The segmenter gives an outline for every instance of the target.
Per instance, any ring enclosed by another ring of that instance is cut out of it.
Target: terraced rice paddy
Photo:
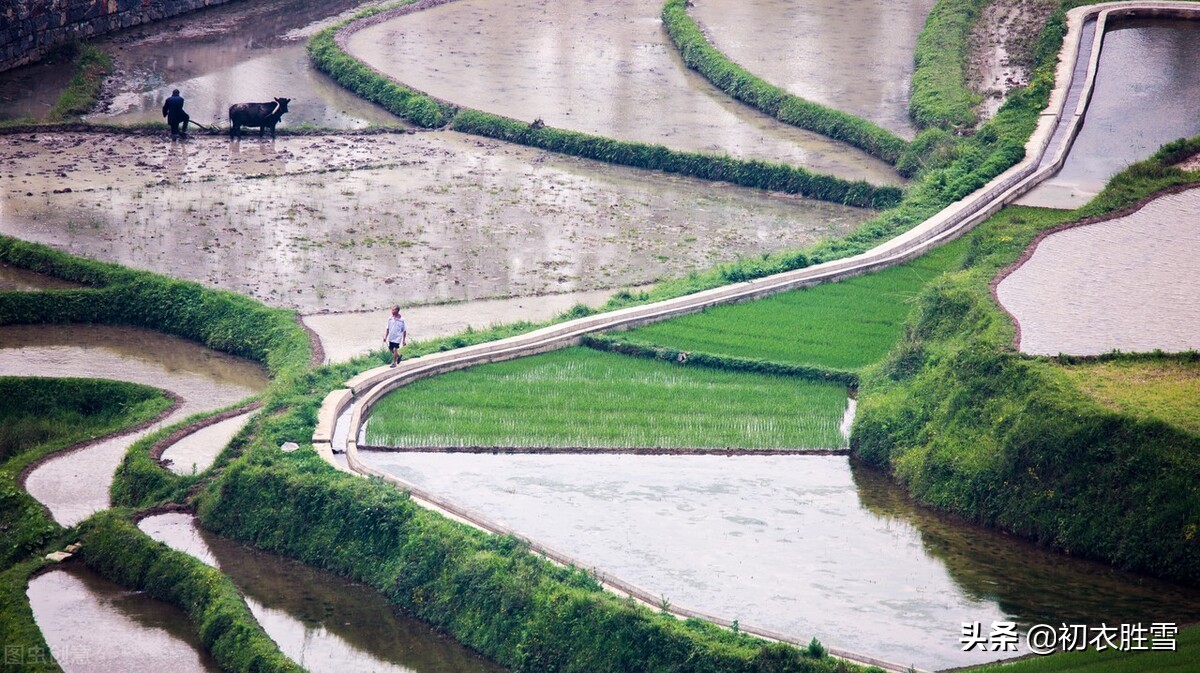
[[[389,395],[373,409],[366,431],[366,444],[399,447],[496,447],[651,448],[830,449],[845,444],[839,426],[847,404],[844,386],[763,375],[697,369],[576,348],[500,364],[492,364],[420,381]]]
[[[749,71],[797,96],[868,119],[900,135],[910,137],[916,133],[907,113],[916,39],[935,0],[859,0],[799,3],[786,0],[704,0],[688,10],[703,27],[716,48]]]
[[[696,315],[688,316],[633,330],[618,336],[624,339],[682,350],[849,370],[858,369],[879,359],[897,343],[912,298],[937,276],[956,267],[966,248],[962,241],[938,249],[916,260],[876,273],[741,304],[718,307]]]
[[[897,184],[901,181],[891,165],[818,134],[792,127],[737,103],[685,67],[662,29],[660,0],[635,0],[618,3],[597,3],[584,0],[513,0],[502,4],[481,0],[459,0],[388,20],[355,32],[347,40],[347,50],[357,58],[406,85],[460,105],[530,122],[541,118],[547,126],[666,146],[672,149],[715,153],[802,166],[816,172],[879,184]]]

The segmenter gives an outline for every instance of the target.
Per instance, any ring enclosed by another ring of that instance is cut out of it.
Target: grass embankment
[[[1200,435],[1187,429],[1186,421],[1173,422],[1166,408],[1151,416],[1132,406],[1119,410],[1084,391],[1063,366],[1050,359],[1024,357],[1011,351],[1014,327],[989,293],[989,283],[1001,269],[1016,260],[1039,231],[1076,218],[1078,214],[1010,207],[983,225],[973,237],[964,270],[944,276],[921,297],[903,341],[881,366],[864,376],[852,444],[860,457],[889,470],[922,502],[1071,553],[1191,585],[1200,584]],[[1191,141],[1170,144],[1152,158],[1118,175],[1094,203],[1081,210],[1091,212],[1141,198],[1173,184],[1200,180],[1200,175],[1167,166]],[[1194,358],[1188,355],[1161,358],[1179,371],[1189,368]],[[1127,388],[1125,395],[1145,403],[1149,390]],[[1118,358],[1126,372],[1140,367]]]
[[[1060,366],[1073,384],[1105,407],[1121,414],[1147,421],[1158,421],[1200,436],[1200,360],[1190,362],[1172,358],[1158,358],[1150,360],[1124,358],[1116,361],[1065,363]]]
[[[581,570],[558,567],[534,555],[513,538],[487,535],[416,506],[402,493],[381,482],[364,480],[331,470],[311,451],[282,454],[271,445],[281,439],[274,426],[279,418],[269,420],[259,443],[202,494],[199,515],[205,528],[319,566],[373,586],[401,608],[457,637],[460,641],[516,671],[605,672],[635,671],[656,672],[676,671],[739,673],[854,671],[862,669],[786,645],[769,643],[694,620],[682,621],[612,595]]]
[[[844,443],[838,427],[846,405],[844,386],[768,375],[681,367],[672,364],[575,348],[508,362],[485,365],[416,382],[383,399],[373,410],[367,429],[367,444],[393,446],[456,446],[619,448],[837,448]]]
[[[17,479],[23,469],[38,459],[84,441],[110,434],[152,419],[172,404],[160,391],[130,383],[81,379],[50,379],[2,377],[0,381],[0,652],[17,653],[20,661],[30,661],[12,669],[29,672],[59,670],[53,663],[35,664],[35,656],[48,651],[25,594],[30,575],[47,563],[40,555],[64,544],[63,529],[52,520],[41,506],[18,485]]]
[[[765,81],[742,68],[710,44],[699,26],[686,11],[688,0],[667,0],[661,14],[667,32],[687,66],[703,75],[709,82],[732,97],[785,123],[818,133],[857,148],[890,164],[895,164],[909,144],[902,138],[864,119],[805,100]]]
[[[74,257],[45,247],[8,238],[0,238],[0,262],[79,282],[90,288],[0,293],[0,324],[58,324],[83,322],[140,326],[198,341],[216,349],[257,360],[267,366],[279,387],[294,386],[308,368],[311,352],[307,335],[290,312],[272,309],[233,293],[205,289],[197,284]],[[164,550],[121,517],[104,512],[82,524],[86,539],[84,559],[102,574],[135,590],[145,590],[172,601],[190,614],[202,640],[227,670],[248,671],[297,670],[262,632],[228,579],[184,558],[162,559]],[[22,647],[44,647],[24,593],[28,576],[43,564],[37,559],[22,562],[0,575],[0,620]],[[13,491],[4,493],[20,505],[17,525],[30,551],[38,539],[51,540],[62,530],[47,517],[43,510],[12,482]],[[142,449],[128,453],[122,469],[127,480],[140,479],[157,485],[180,485],[186,482],[159,467]],[[103,393],[84,394],[76,380],[62,384],[62,407],[96,406],[104,397]],[[167,403],[159,393],[155,398],[139,402],[132,397],[125,406],[140,416],[153,414]],[[5,468],[33,460],[28,450],[6,463]],[[102,382],[110,391],[141,389],[127,384]],[[25,387],[39,385],[36,380],[13,383]],[[13,404],[35,405],[33,400],[12,400]],[[122,394],[111,392],[111,401],[122,402]],[[51,664],[27,670],[58,670]],[[38,435],[36,422],[29,433]],[[114,535],[119,541],[106,543]]]
[[[939,248],[915,260],[882,271],[786,293],[751,302],[711,308],[702,313],[674,319],[611,336],[615,341],[654,346],[714,356],[729,356],[769,362],[802,365],[850,374],[882,358],[901,338],[904,322],[919,291],[943,273],[960,265],[967,244],[960,240]]]
[[[72,120],[90,111],[97,101],[105,78],[112,72],[114,65],[111,56],[97,47],[82,43],[75,46],[75,70],[74,75],[48,115],[48,121],[57,122]]]

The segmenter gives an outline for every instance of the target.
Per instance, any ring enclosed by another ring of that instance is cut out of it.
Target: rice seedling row
[[[960,264],[967,246],[957,241],[907,263],[875,273],[786,293],[753,302],[713,308],[703,313],[674,319],[617,335],[619,339],[682,350],[849,370],[861,368],[878,360],[897,343],[914,297],[932,280]]]
[[[386,397],[373,410],[366,429],[366,444],[406,448],[488,446],[506,447],[659,448],[829,449],[845,445],[839,427],[847,403],[844,385],[807,381],[788,377],[686,368],[662,362],[576,348],[514,361],[482,366],[417,382]]]

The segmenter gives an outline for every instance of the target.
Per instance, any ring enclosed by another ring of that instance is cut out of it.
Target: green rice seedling
[[[777,376],[680,367],[669,363],[575,348],[534,357],[478,367],[417,382],[386,397],[373,409],[366,432],[368,445],[462,447],[466,446],[614,448],[635,447],[778,449],[835,448],[845,445],[839,427],[847,403],[844,385]]]
[[[859,369],[882,358],[900,340],[904,321],[912,307],[911,301],[929,282],[960,264],[966,248],[963,242],[955,242],[910,262],[875,273],[787,293],[752,302],[714,308],[700,314],[674,319],[618,335],[619,339],[682,350],[849,370]]]

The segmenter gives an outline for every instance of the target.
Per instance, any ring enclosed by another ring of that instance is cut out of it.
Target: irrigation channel
[[[588,224],[611,221],[607,213],[615,206],[631,220],[641,218],[664,224],[657,230],[656,248],[640,241],[616,247],[610,258],[627,261],[631,253],[648,257],[690,257],[689,263],[705,266],[721,261],[694,240],[680,246],[682,219],[671,221],[685,200],[692,209],[699,193],[718,192],[712,209],[723,211],[712,216],[713,221],[728,219],[730,212],[747,214],[738,229],[749,229],[763,244],[792,249],[801,243],[779,240],[781,233],[796,228],[794,211],[808,202],[745,193],[686,180],[656,178],[653,186],[638,172],[604,168],[496,143],[488,143],[447,134],[412,136],[320,136],[264,142],[195,142],[173,147],[159,138],[121,137],[128,147],[110,146],[100,151],[85,137],[43,135],[24,148],[9,145],[4,157],[46,163],[29,171],[6,163],[11,185],[0,202],[0,223],[6,232],[91,256],[180,275],[194,274],[199,281],[244,292],[276,305],[291,306],[310,311],[374,308],[391,301],[368,300],[352,306],[372,289],[404,279],[408,293],[428,292],[423,300],[477,298],[482,288],[498,288],[500,294],[531,294],[548,289],[579,289],[587,278],[603,278],[608,287],[650,279],[645,277],[616,280],[624,270],[614,263],[594,265],[587,255],[569,256],[566,251],[594,251],[595,241],[580,240],[586,227],[566,228],[532,239],[546,242],[541,259],[514,259],[514,251],[530,244],[531,235],[514,224],[523,217],[578,219],[579,209],[592,214]],[[758,624],[760,615],[770,615],[772,595],[730,601],[731,591],[717,583],[724,578],[754,580],[745,596],[752,597],[766,585],[817,591],[826,603],[820,603],[815,593],[785,596],[783,613],[790,617],[816,604],[828,609],[830,599],[846,609],[838,616],[805,617],[799,629],[808,636],[830,632],[828,642],[836,644],[868,615],[891,614],[891,621],[852,643],[855,649],[924,666],[956,665],[960,619],[985,621],[999,615],[1022,623],[1104,617],[1123,620],[1176,618],[1186,622],[1200,613],[1198,596],[1165,585],[1115,574],[1089,564],[1065,563],[1061,557],[1041,554],[1015,541],[971,528],[960,528],[907,502],[903,495],[873,474],[859,470],[842,457],[770,457],[752,459],[705,456],[638,457],[584,456],[532,457],[488,456],[490,482],[480,474],[472,490],[461,493],[464,500],[476,499],[491,515],[508,519],[508,502],[538,491],[545,502],[560,501],[561,526],[547,533],[548,541],[562,534],[564,547],[577,538],[602,547],[599,514],[595,522],[587,518],[598,502],[616,498],[634,506],[637,517],[625,512],[626,521],[646,515],[646,529],[682,519],[685,523],[662,529],[661,539],[676,538],[677,551],[628,535],[643,534],[619,524],[605,523],[612,536],[627,536],[611,544],[614,564],[650,565],[663,560],[672,578],[644,580],[669,599],[672,585],[686,598],[690,590],[717,599],[713,605],[688,600],[689,605]],[[224,101],[213,102],[235,79],[256,83],[246,98],[311,91],[312,110],[297,106],[291,121],[349,128],[380,119],[372,108],[340,94],[333,85],[295,65],[303,61],[303,52],[283,43],[307,33],[328,15],[325,5],[339,12],[355,4],[273,2],[286,29],[241,26],[237,5],[196,16],[218,16],[228,10],[233,18],[207,33],[185,19],[170,23],[197,28],[183,30],[184,43],[196,40],[190,59],[155,63],[139,71],[128,63],[154,62],[163,36],[155,37],[155,28],[113,40],[123,40],[129,61],[122,64],[130,82],[149,82],[149,90],[135,85],[115,95],[109,118],[154,116],[164,91],[185,81],[196,93],[189,98],[199,120],[222,109]],[[822,151],[764,119],[747,125],[743,121],[694,135],[704,144],[719,136],[721,151],[801,156],[813,161],[839,162],[857,171],[870,164],[839,148],[818,160]],[[644,86],[684,72],[660,39],[643,32],[638,43],[612,43],[615,54],[607,54],[600,40],[591,46],[638,86],[608,96],[624,101],[620,109],[631,112],[630,96],[644,91]],[[403,242],[385,240],[374,232],[355,238],[339,238],[329,229],[325,239],[310,239],[311,225],[353,217],[364,226],[394,225],[419,213],[395,213],[371,201],[368,195],[412,179],[413,172],[425,177],[409,188],[422,209],[437,211],[427,220],[419,220]],[[319,627],[301,610],[280,609],[292,615],[264,620],[266,628],[291,628],[290,635],[277,636],[317,656],[373,657],[372,662],[388,658],[379,648],[353,646],[365,631]],[[88,373],[88,363],[99,359],[95,350],[55,350],[56,329],[38,328],[31,336],[11,338],[17,346],[1,351],[0,355],[17,354],[20,374],[105,376],[103,372]],[[633,138],[657,125],[631,119],[612,127],[612,117],[584,101],[572,102],[571,86],[557,86],[572,64],[558,62],[559,72],[545,79],[553,90],[544,110],[524,109],[521,118],[562,113],[573,118],[565,127],[586,130],[593,125],[609,135]],[[475,203],[476,212],[460,214],[463,222],[486,214],[515,182],[528,194],[544,196],[559,188],[566,192],[533,204],[518,204],[519,213],[475,237],[462,226],[422,240],[422,235],[439,220],[455,221],[452,204]],[[831,526],[830,536],[841,535],[845,545],[828,544],[837,557],[777,556],[783,563],[749,568],[741,552],[764,543],[788,546],[788,553],[826,546],[826,537],[821,544],[807,544],[797,533],[811,526]],[[430,479],[431,488],[457,498],[459,492],[436,485],[436,473],[458,469],[463,479],[477,475],[483,459],[449,455],[417,457],[428,464],[406,462],[394,470],[415,480]],[[35,595],[71,596],[78,606],[105,592],[73,569],[45,574],[31,584],[30,597],[38,610]],[[671,103],[677,111],[691,102],[708,107],[711,118],[746,115],[688,72],[685,84],[673,83],[670,90],[685,90],[687,97]],[[879,565],[879,549],[892,549],[908,570],[883,577],[852,576],[844,572],[847,558],[859,558],[858,566]],[[263,42],[276,62],[257,62],[250,71],[239,68],[245,55],[230,57],[206,44],[228,39],[230,44]],[[902,259],[916,240],[938,240],[960,222],[954,215],[890,244],[886,253]],[[459,66],[472,69],[472,82],[490,80],[510,87],[529,75],[487,71],[477,55],[455,53]],[[411,269],[379,271],[372,259],[376,247],[406,254],[425,254]],[[558,9],[551,6],[540,27],[549,37],[542,53],[554,53],[556,41],[575,39],[578,28],[563,30]],[[253,598],[253,582],[236,569],[251,567],[256,561],[235,560],[232,552],[213,551],[213,557]],[[150,519],[142,524],[177,542],[189,536],[189,521]],[[190,213],[224,209],[239,218],[235,232],[216,224],[211,234],[202,230],[208,220]],[[62,522],[96,505],[94,493],[86,503],[71,501],[50,508]],[[513,241],[486,264],[474,263],[484,242],[491,245],[496,235],[508,236]],[[481,25],[479,43],[485,47],[507,38],[502,20]],[[588,30],[596,36],[615,34],[616,14],[599,11]],[[295,195],[332,186],[340,195],[325,192],[322,201],[336,204],[326,211],[311,211],[315,206]],[[405,29],[437,11],[453,12],[455,8],[468,6],[475,0],[461,0],[450,5],[397,19]],[[757,494],[748,498],[712,476],[713,470],[736,475]],[[77,650],[72,642],[57,641],[47,629],[47,637],[64,668]],[[392,373],[370,372],[350,388],[362,396]],[[694,538],[697,519],[720,526],[724,544],[715,544],[711,532],[701,539]],[[992,185],[988,196],[1008,195],[1032,170]],[[1052,609],[1047,606],[1065,594],[1101,597],[1102,606],[1084,601]],[[67,165],[71,156],[97,161],[90,176]],[[96,462],[80,468],[87,479],[111,474],[111,469]],[[707,565],[669,567],[671,557],[701,557]],[[634,230],[617,225],[601,242],[636,236]],[[646,53],[660,60],[640,71],[630,55]],[[282,76],[291,76],[288,92],[262,93]],[[624,190],[633,196],[595,204],[595,195]],[[41,281],[21,276],[11,281],[17,289],[35,289]],[[772,461],[805,461],[803,470],[771,468]],[[727,509],[733,501],[761,505],[753,514]],[[219,177],[188,183],[187,173],[206,170]],[[339,587],[328,599],[330,606],[358,589]],[[336,169],[354,177],[349,181],[339,174],[334,182],[324,175],[331,160]],[[187,654],[170,655],[171,667],[186,671]],[[609,562],[585,549],[576,553],[600,567]],[[447,260],[440,272],[424,272],[439,253]],[[611,475],[606,480],[572,481],[569,475]],[[153,372],[159,385],[173,375],[169,366]],[[510,344],[486,345],[483,357],[490,358]],[[639,5],[633,24],[654,23]],[[141,643],[151,643],[145,629],[125,638]],[[575,95],[595,84],[588,76],[575,84]],[[164,235],[158,224],[163,221],[185,224]],[[927,627],[944,621],[950,635],[943,637]],[[762,210],[779,212],[775,229],[767,224],[773,217],[759,218]],[[45,463],[37,472],[87,452],[91,449]],[[182,360],[207,360],[210,353],[191,351]],[[416,368],[447,362],[433,357],[416,362]],[[231,394],[229,403],[249,393],[258,383]],[[361,47],[382,53],[396,45],[379,44]],[[373,455],[370,460],[384,466],[394,455]],[[624,479],[633,470],[647,480],[640,484]],[[280,596],[278,606],[298,600],[296,593]],[[851,260],[831,271],[838,274],[863,260]],[[825,224],[830,213],[814,213],[811,221]],[[751,284],[751,291],[774,292],[768,284]],[[138,367],[128,360],[119,360],[122,373]],[[93,653],[110,654],[112,649],[92,643]],[[262,615],[275,605],[269,600],[259,600]],[[518,472],[522,461],[536,464],[531,472]],[[469,242],[447,254],[446,247],[467,238]],[[677,140],[692,136],[690,129],[668,136]],[[878,594],[880,588],[901,589],[900,595]],[[132,670],[127,663],[114,663],[108,670]],[[344,412],[348,421],[363,411],[360,407]],[[722,560],[737,567],[720,576]],[[448,81],[459,72],[440,72],[439,81]],[[204,670],[204,655],[196,654],[196,670]],[[402,376],[412,372],[413,363],[393,372]],[[473,201],[464,195],[486,193],[491,197]],[[277,565],[264,573],[282,575],[287,572]],[[389,157],[387,164],[377,159],[381,146]],[[211,181],[234,176],[214,190]],[[868,645],[868,636],[884,642],[878,648]],[[364,203],[370,204],[367,216],[357,215]],[[429,634],[415,637],[424,642],[439,639]],[[296,10],[323,7],[309,16]],[[51,151],[60,155],[57,163],[46,160]],[[140,343],[126,334],[115,341]],[[694,483],[679,483],[686,475],[695,475]],[[863,536],[845,534],[860,525]],[[494,175],[520,176],[485,182]],[[174,619],[165,615],[153,617],[154,623]],[[315,264],[335,255],[332,265]],[[144,345],[132,347],[139,352],[155,349]],[[157,186],[166,171],[173,178]],[[394,150],[413,152],[397,159]],[[243,219],[250,222],[249,232],[241,230]],[[812,269],[813,274],[831,273],[829,269]],[[689,227],[698,214],[688,211]],[[839,232],[822,228],[819,236]],[[92,666],[67,670],[103,670]],[[828,627],[840,620],[843,630]],[[207,540],[216,550],[223,543]],[[84,189],[73,188],[80,181],[87,183]],[[930,644],[946,648],[931,652]],[[442,192],[447,176],[451,186]],[[283,563],[268,558],[264,564]],[[511,524],[521,527],[514,514]],[[535,517],[541,510],[524,512]],[[328,423],[322,431],[334,432]],[[337,152],[328,146],[343,145]],[[676,123],[687,124],[686,115]]]

